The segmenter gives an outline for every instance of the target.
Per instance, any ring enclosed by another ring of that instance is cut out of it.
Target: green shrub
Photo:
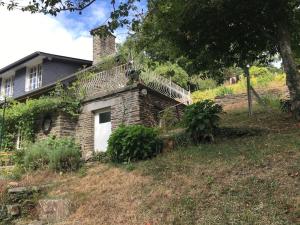
[[[251,76],[254,77],[261,77],[259,76],[263,77],[272,75],[272,74],[269,70],[268,68],[264,67],[262,67],[252,66],[249,70]]]
[[[13,158],[13,163],[16,165],[24,165],[24,161],[25,151],[24,149],[19,149],[15,151]]]
[[[106,163],[110,162],[110,158],[107,152],[94,152],[93,156],[91,160],[93,161],[97,161],[101,163]]]
[[[280,109],[281,105],[280,104],[280,100],[278,96],[270,94],[266,95],[265,95],[261,97],[262,101],[267,105],[272,108],[279,109]]]
[[[72,138],[50,138],[45,139],[29,145],[26,147],[24,155],[24,164],[25,168],[32,169],[34,170],[40,168],[48,168],[52,170],[59,171],[69,171],[78,169],[80,167],[81,159],[81,155],[80,148],[75,142]]]
[[[167,108],[163,111],[161,112],[160,117],[161,122],[160,124],[163,129],[164,130],[168,130],[168,129],[176,127],[179,123],[179,119],[177,117],[176,119],[176,114],[175,110],[177,109],[173,108],[169,108],[171,107]]]
[[[268,75],[257,77],[257,84],[258,86],[267,87],[271,81],[273,81],[275,78],[276,77],[272,74],[268,74]]]
[[[186,108],[184,116],[185,125],[186,125],[188,133],[191,135],[192,140],[196,143],[205,140],[209,139],[210,142],[213,138],[213,135],[218,125],[220,119],[219,114],[223,112],[222,106],[215,103],[211,100],[204,100],[191,105]]]
[[[49,158],[49,168],[53,170],[64,171],[72,170],[70,171],[76,170],[80,167],[81,159],[81,155],[80,146],[76,144],[73,138],[61,138],[59,139],[50,139],[49,141],[49,145],[50,147],[48,153],[47,151]]]
[[[233,89],[231,87],[221,86],[217,89],[216,95],[219,96],[223,96],[231,94],[233,94]]]
[[[173,64],[169,62],[166,63],[161,65],[159,65],[154,71],[155,73],[159,75],[163,76],[167,78],[171,78],[172,81],[182,87],[187,89],[188,87],[188,83],[189,77],[186,71],[177,64]]]
[[[161,150],[162,146],[162,142],[158,136],[158,131],[152,128],[148,128],[140,125],[132,125],[128,126],[121,126],[113,132],[109,139],[108,149],[108,153],[112,161],[118,163],[149,159],[157,155]]]
[[[25,168],[31,169],[34,170],[40,168],[45,168],[49,163],[49,158],[47,153],[49,146],[48,147],[48,142],[45,140],[41,141],[39,141],[35,143],[31,144],[29,144],[26,148],[24,156],[24,164]]]
[[[212,89],[217,87],[217,82],[215,80],[207,78],[208,79],[203,79],[199,76],[201,75],[195,75],[191,77],[189,82],[191,87],[191,91],[197,91],[195,90],[203,91],[208,89]]]

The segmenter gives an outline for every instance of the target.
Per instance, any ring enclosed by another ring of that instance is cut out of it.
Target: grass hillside
[[[249,119],[245,110],[235,110],[223,115],[222,125],[224,133],[216,139],[214,144],[205,144],[183,148],[175,151],[163,154],[152,160],[136,163],[129,165],[117,166],[110,164],[93,163],[86,166],[77,173],[60,175],[48,172],[38,172],[26,175],[21,180],[19,184],[53,184],[48,196],[54,198],[66,197],[72,200],[73,213],[67,220],[59,224],[109,224],[133,224],[137,225],[146,224],[222,225],[226,224],[239,225],[245,224],[274,225],[291,225],[300,224],[300,133],[299,124],[295,124],[287,114],[283,114],[277,110],[267,111],[257,108],[253,117]],[[234,127],[238,129],[228,129],[223,127]]]
[[[221,97],[226,95],[246,93],[247,89],[246,78],[242,75],[239,82],[235,84],[224,84],[211,89],[209,88],[205,90],[197,91],[192,93],[192,98],[194,102],[197,102],[206,99],[214,99],[217,97]],[[279,73],[273,74],[269,73],[271,74],[266,74],[261,76],[253,77],[251,77],[251,86],[258,90],[271,90],[273,89],[284,90],[286,86],[285,82],[286,80],[286,75],[284,74]],[[284,91],[283,94],[284,96]]]

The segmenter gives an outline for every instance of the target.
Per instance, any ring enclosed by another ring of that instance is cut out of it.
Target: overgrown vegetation
[[[22,144],[24,145],[34,141],[36,129],[36,123],[41,116],[48,113],[61,112],[66,114],[74,119],[76,119],[79,114],[80,106],[85,94],[80,84],[83,80],[88,79],[94,74],[89,72],[85,72],[78,75],[76,81],[66,87],[59,83],[58,83],[53,91],[47,95],[44,95],[36,99],[32,98],[28,99],[24,102],[16,101],[12,100],[8,102],[5,110],[4,127],[4,133],[2,141],[2,147],[7,151],[14,150],[17,137],[18,136],[22,137]],[[0,114],[2,115],[3,111],[2,107]],[[3,125],[3,121],[1,121]]]
[[[202,141],[213,141],[213,136],[215,131],[219,124],[220,117],[219,114],[223,111],[221,106],[217,104],[210,100],[205,100],[188,106],[187,107],[184,114],[184,118],[185,126],[187,127],[187,131],[191,136],[194,143],[198,143]]]
[[[37,185],[43,183],[54,184],[47,196],[51,198],[70,198],[75,209],[70,217],[65,220],[63,224],[111,224],[120,225],[129,222],[133,224],[196,224],[219,225],[229,224],[238,225],[261,224],[295,225],[300,223],[299,206],[299,191],[300,152],[299,129],[289,115],[277,109],[269,110],[256,106],[254,115],[249,119],[246,109],[239,109],[221,115],[220,127],[226,135],[217,135],[213,144],[201,143],[196,146],[181,147],[172,152],[161,154],[150,160],[134,162],[129,165],[116,166],[96,163],[88,166],[84,172],[70,173],[61,175],[44,171],[34,171],[23,177],[20,183],[30,185]],[[6,187],[10,180],[3,182],[1,187]]]
[[[200,101],[204,99],[214,99],[219,96],[223,96],[229,94],[236,94],[245,93],[246,91],[246,78],[244,77],[240,77],[240,79],[238,83],[230,85],[226,84],[219,86],[215,88],[202,91],[197,91],[193,93],[192,92],[192,97],[195,102]],[[268,88],[277,87],[281,87],[285,85],[285,74],[279,73],[281,74],[276,74],[266,73],[268,74],[263,74],[251,77],[251,85],[255,88],[263,88],[270,87]]]
[[[27,146],[23,151],[23,156],[20,157],[18,161],[18,166],[20,167],[24,166],[25,168],[31,170],[42,169],[46,168],[55,171],[72,171],[76,170],[80,167],[81,163],[81,153],[80,146],[75,143],[74,139],[70,138],[58,138],[48,137],[47,139],[41,140]]]
[[[113,162],[119,163],[136,161],[141,160],[149,159],[154,157],[161,151],[162,145],[161,141],[158,136],[158,131],[153,128],[148,128],[141,125],[130,125],[128,126],[121,126],[114,131],[111,135],[109,139],[109,143],[107,152]]]

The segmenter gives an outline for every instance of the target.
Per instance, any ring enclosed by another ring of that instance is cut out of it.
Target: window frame
[[[104,112],[99,112],[98,119],[99,124],[108,123],[112,122],[111,121],[111,111],[102,111]],[[102,120],[101,114],[104,118]]]
[[[42,68],[42,64],[38,64],[33,66],[27,67],[26,78],[26,84],[25,91],[31,91],[36,90],[42,87],[42,73],[43,75]]]
[[[2,77],[1,88],[1,93],[2,95],[7,97],[11,97],[13,96],[14,88],[14,75],[12,75],[8,76]],[[6,91],[9,90],[8,92]],[[8,84],[10,85],[7,85]]]

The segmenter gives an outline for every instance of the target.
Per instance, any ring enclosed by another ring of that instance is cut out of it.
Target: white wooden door
[[[95,152],[104,152],[107,150],[108,144],[108,140],[110,136],[111,132],[111,114],[110,109],[106,109],[108,110],[103,110],[96,113],[95,112],[94,127],[94,148]]]

